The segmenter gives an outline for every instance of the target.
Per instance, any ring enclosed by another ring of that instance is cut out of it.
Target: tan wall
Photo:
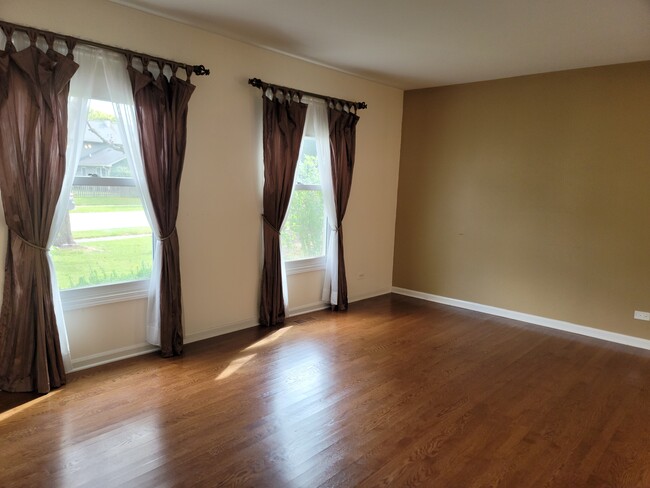
[[[196,338],[254,322],[257,318],[261,260],[261,92],[247,85],[248,78],[252,77],[339,97],[366,101],[370,107],[362,112],[357,135],[357,159],[351,196],[344,224],[350,297],[354,299],[389,292],[392,282],[392,265],[403,92],[312,64],[221,37],[210,33],[101,0],[3,0],[0,5],[0,18],[7,21],[39,27],[190,63],[205,64],[213,73],[208,77],[192,77],[196,87],[189,109],[189,134],[178,224],[181,246],[181,264],[186,332],[186,338]],[[73,360],[136,345],[144,340],[144,301],[139,301],[74,311],[67,314]],[[290,276],[290,309],[312,305],[320,301],[321,272]],[[6,227],[0,218],[0,243],[6,241]]]
[[[650,62],[644,62],[405,92],[394,270],[395,286],[546,317],[650,339],[650,323],[633,320],[633,310],[650,311]]]

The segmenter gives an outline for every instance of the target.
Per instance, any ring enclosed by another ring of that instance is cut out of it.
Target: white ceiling
[[[112,0],[118,3],[167,17],[236,39],[325,65],[403,89],[430,87],[576,68],[630,62],[650,59],[650,0],[277,0]]]

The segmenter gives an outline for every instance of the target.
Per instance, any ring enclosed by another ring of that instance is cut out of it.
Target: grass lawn
[[[123,211],[137,211],[143,209],[139,197],[121,197],[108,196],[104,197],[74,197],[75,207],[71,212],[72,213],[108,212]]]
[[[139,197],[123,197],[109,196],[103,197],[99,196],[91,197],[76,197],[75,195],[74,200],[77,206],[116,206],[128,205],[139,206],[141,205]]]
[[[140,205],[97,205],[81,206],[77,205],[74,210],[70,210],[70,213],[87,213],[110,212],[141,211],[143,207]]]
[[[119,240],[113,240],[90,242],[68,248],[52,248],[51,255],[54,262],[60,289],[66,289],[144,279],[150,277],[152,262],[152,240],[150,236],[145,236]]]
[[[148,227],[130,227],[126,228],[106,229],[99,229],[80,231],[73,231],[73,239],[78,239],[104,237],[125,236],[151,234],[151,229]]]

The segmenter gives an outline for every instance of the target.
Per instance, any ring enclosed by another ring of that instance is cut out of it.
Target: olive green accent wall
[[[649,339],[650,323],[632,319],[634,310],[650,311],[650,61],[553,73],[406,92],[404,102],[393,281],[393,286],[512,310]]]

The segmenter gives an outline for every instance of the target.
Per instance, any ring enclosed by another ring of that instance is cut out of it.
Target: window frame
[[[327,231],[327,216],[324,212],[324,219],[325,223],[323,231],[325,241],[323,254],[319,256],[289,260],[284,260],[286,274],[291,275],[324,270],[326,266],[326,257],[329,233]],[[295,191],[318,191],[322,193],[322,185],[306,184],[295,182],[292,189],[292,198]],[[304,134],[303,141],[308,138],[315,139],[314,135]]]
[[[110,283],[63,290],[59,289],[63,311],[79,309],[120,302],[147,298],[149,293],[150,278],[116,283]],[[74,176],[73,186],[137,186],[134,177],[111,177],[89,176]]]
[[[110,284],[98,285],[72,289],[60,290],[61,301],[64,311],[87,308],[102,305],[132,300],[147,298],[149,293],[150,278],[149,279]]]

